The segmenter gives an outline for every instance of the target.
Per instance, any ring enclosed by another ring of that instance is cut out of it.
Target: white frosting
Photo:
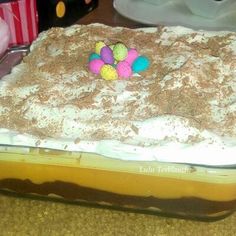
[[[192,52],[187,50],[180,55],[175,53],[164,59],[162,63],[174,70],[162,78],[159,84],[163,90],[170,91],[183,87],[183,79],[180,68],[183,66],[199,72],[205,61],[215,63],[219,70],[217,80],[219,84],[223,82],[226,75],[234,77],[225,84],[233,89],[233,93],[225,98],[222,93],[222,99],[217,99],[213,96],[210,102],[213,122],[224,122],[225,117],[230,113],[235,118],[232,131],[233,135],[224,136],[211,130],[198,128],[186,117],[165,114],[147,119],[130,120],[128,125],[116,125],[127,115],[123,105],[136,100],[137,93],[127,90],[128,81],[116,81],[109,90],[109,86],[104,86],[94,98],[94,108],[89,107],[81,109],[69,102],[61,105],[62,100],[69,101],[82,99],[84,94],[95,90],[97,85],[95,79],[82,87],[65,87],[65,82],[72,82],[83,76],[89,76],[86,71],[76,71],[72,74],[64,74],[62,80],[47,89],[51,94],[60,91],[62,98],[58,100],[56,96],[50,96],[46,104],[38,102],[38,96],[31,96],[38,93],[39,88],[37,84],[14,89],[14,100],[16,104],[26,98],[23,108],[25,109],[24,118],[30,121],[36,118],[38,128],[48,128],[48,124],[52,123],[61,124],[61,133],[54,137],[41,138],[28,134],[24,134],[4,127],[0,128],[0,144],[9,145],[46,148],[80,152],[90,152],[100,154],[112,158],[137,161],[157,161],[181,163],[189,163],[207,165],[236,165],[236,159],[236,76],[236,69],[222,63],[221,59],[217,57],[204,57],[197,61],[188,59],[192,57]],[[195,31],[181,27],[168,27],[157,42],[166,45],[173,43],[173,38],[188,34]],[[0,81],[0,98],[7,95],[7,87],[16,78],[20,78],[20,74],[24,71],[24,63],[16,67],[11,74]],[[105,133],[108,129],[111,133],[111,139],[94,140],[85,134],[91,134],[96,125],[100,125],[101,120],[109,113],[113,119],[101,124]],[[201,42],[215,35],[225,36],[228,32],[201,32],[193,38],[189,38],[189,43],[196,42]],[[204,88],[194,74],[185,72],[184,77],[188,76],[189,86],[194,86],[202,93],[208,93],[208,87]],[[148,95],[148,91],[140,89],[139,94],[139,107],[134,111],[134,115],[142,113],[147,105],[145,101]],[[108,111],[100,106],[101,100],[110,96],[110,101],[117,104]],[[39,39],[32,45],[31,52],[39,47],[42,41],[47,40],[47,32],[40,35]],[[73,26],[65,30],[64,34],[69,36],[74,34],[80,28]],[[52,57],[56,57],[62,52],[50,47],[49,51]],[[8,108],[0,105],[0,115],[4,115]],[[41,76],[48,80],[52,79],[51,75],[43,72]],[[235,43],[232,41],[228,48],[235,52]],[[77,44],[72,44],[70,53],[79,48]],[[190,137],[197,137],[200,141],[192,142],[188,141]],[[117,137],[128,134],[127,138],[123,141]],[[38,67],[44,66],[44,62],[39,59]],[[133,126],[139,129],[137,133],[129,127]],[[149,28],[148,32],[158,32],[153,28]],[[94,25],[94,27],[101,27],[101,25]],[[123,28],[116,28],[117,32]],[[201,76],[206,76],[203,71]],[[221,96],[220,90],[217,96]],[[142,83],[149,83],[147,80]],[[99,122],[94,125],[94,121]],[[76,138],[80,141],[75,142]]]
[[[0,139],[2,144],[21,146],[37,147],[53,149],[83,152],[90,152],[103,155],[111,158],[115,158],[124,160],[141,161],[157,161],[179,163],[185,163],[216,166],[221,165],[235,165],[235,149],[236,143],[235,139],[223,139],[205,131],[201,134],[208,138],[203,142],[198,143],[194,145],[177,142],[166,142],[162,140],[165,134],[171,137],[173,133],[173,131],[169,125],[165,126],[166,120],[164,116],[163,119],[147,122],[141,126],[141,131],[139,135],[139,139],[152,139],[154,136],[156,141],[160,140],[160,142],[149,147],[141,147],[136,145],[126,144],[119,141],[113,140],[89,141],[81,141],[76,145],[72,139],[53,139],[49,138],[41,140],[39,144],[35,144],[40,140],[36,137],[25,134],[21,134],[5,129],[0,129]],[[179,129],[183,128],[183,133],[180,132],[183,139],[188,134],[184,133],[184,128],[180,126],[178,127],[174,126],[174,129]],[[198,131],[192,130],[193,134]],[[160,134],[159,137],[154,134]]]

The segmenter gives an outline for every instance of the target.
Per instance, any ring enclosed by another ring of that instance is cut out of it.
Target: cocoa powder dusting
[[[235,112],[225,112],[224,121],[220,122],[215,119],[212,110],[212,102],[221,107],[234,103],[235,92],[230,84],[235,72],[225,69],[228,67],[235,68],[231,58],[235,56],[229,45],[236,39],[236,35],[230,33],[223,36],[208,36],[207,40],[199,41],[195,40],[199,34],[195,32],[191,34],[171,36],[168,44],[163,43],[164,37],[168,33],[166,27],[159,27],[157,32],[149,33],[123,28],[99,27],[91,26],[73,26],[73,33],[68,33],[64,28],[53,28],[46,32],[44,37],[34,45],[33,49],[23,60],[19,68],[19,73],[5,77],[9,82],[0,98],[0,106],[6,110],[0,117],[1,127],[41,137],[66,137],[70,135],[70,131],[63,131],[71,122],[78,130],[74,138],[76,144],[84,138],[89,140],[108,139],[126,140],[126,139],[139,134],[139,128],[133,125],[132,121],[141,121],[163,115],[179,116],[189,120],[190,125],[201,130],[207,129],[222,135],[236,136],[236,116]],[[141,55],[145,55],[151,60],[151,67],[145,72],[124,81],[105,81],[88,71],[88,55],[94,51],[95,42],[100,40],[108,44],[119,42],[125,43],[128,47],[137,49]],[[197,136],[189,136],[189,143],[199,142],[201,138]],[[130,94],[128,99],[122,98],[123,94]],[[228,99],[228,103],[222,102]]]

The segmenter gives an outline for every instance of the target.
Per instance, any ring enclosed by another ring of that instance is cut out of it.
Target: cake
[[[68,200],[120,207],[193,217],[218,217],[228,214],[236,209],[236,68],[236,33],[223,31],[219,32],[196,31],[182,27],[163,27],[136,29],[117,27],[111,27],[99,24],[77,25],[66,28],[53,28],[40,34],[38,38],[31,46],[29,54],[23,58],[22,62],[13,68],[11,73],[0,80],[0,141],[1,145],[0,166],[0,188],[21,193],[58,197]],[[129,79],[106,80],[88,70],[88,57],[95,49],[95,44],[99,41],[109,46],[121,41],[129,48],[136,48],[139,53],[148,57],[151,65],[146,71],[132,74]]]

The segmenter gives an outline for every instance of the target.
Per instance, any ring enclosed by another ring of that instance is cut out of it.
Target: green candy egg
[[[113,49],[113,55],[115,59],[115,60],[120,61],[126,60],[124,59],[126,58],[128,54],[128,50],[126,46],[122,43],[119,43],[115,44],[115,45]]]

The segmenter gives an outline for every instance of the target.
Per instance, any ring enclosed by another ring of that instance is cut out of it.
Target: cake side
[[[230,165],[235,164],[234,154],[236,150],[236,113],[235,44],[236,34],[231,32],[213,32],[195,31],[181,27],[164,27],[133,30],[119,27],[113,28],[98,24],[86,26],[77,25],[65,29],[55,28],[41,34],[31,48],[30,54],[26,56],[21,64],[14,68],[11,74],[3,78],[0,82],[0,119],[1,123],[0,138],[2,144],[52,148],[71,151],[83,151],[97,153],[110,157],[128,160],[155,160],[171,162],[182,162],[215,165]],[[88,54],[93,51],[95,42],[99,40],[109,44],[121,41],[131,48],[135,47],[143,54],[147,55],[151,61],[151,68],[145,72],[128,80],[106,81],[88,71]]]
[[[101,157],[94,155],[82,154],[78,157],[77,162],[70,160],[70,155],[65,152],[64,154],[59,152],[55,154],[48,152],[43,153],[40,148],[38,154],[36,149],[30,155],[24,154],[22,155],[9,152],[5,154],[5,161],[1,160],[0,171],[0,190],[11,191],[23,194],[41,196],[60,199],[68,201],[89,203],[109,206],[126,208],[136,210],[144,210],[148,212],[170,214],[182,216],[193,217],[212,218],[225,216],[235,210],[236,205],[235,170],[219,169],[196,167],[196,168],[180,164],[171,164],[165,163],[124,161]],[[56,163],[60,159],[69,159],[61,163]]]

